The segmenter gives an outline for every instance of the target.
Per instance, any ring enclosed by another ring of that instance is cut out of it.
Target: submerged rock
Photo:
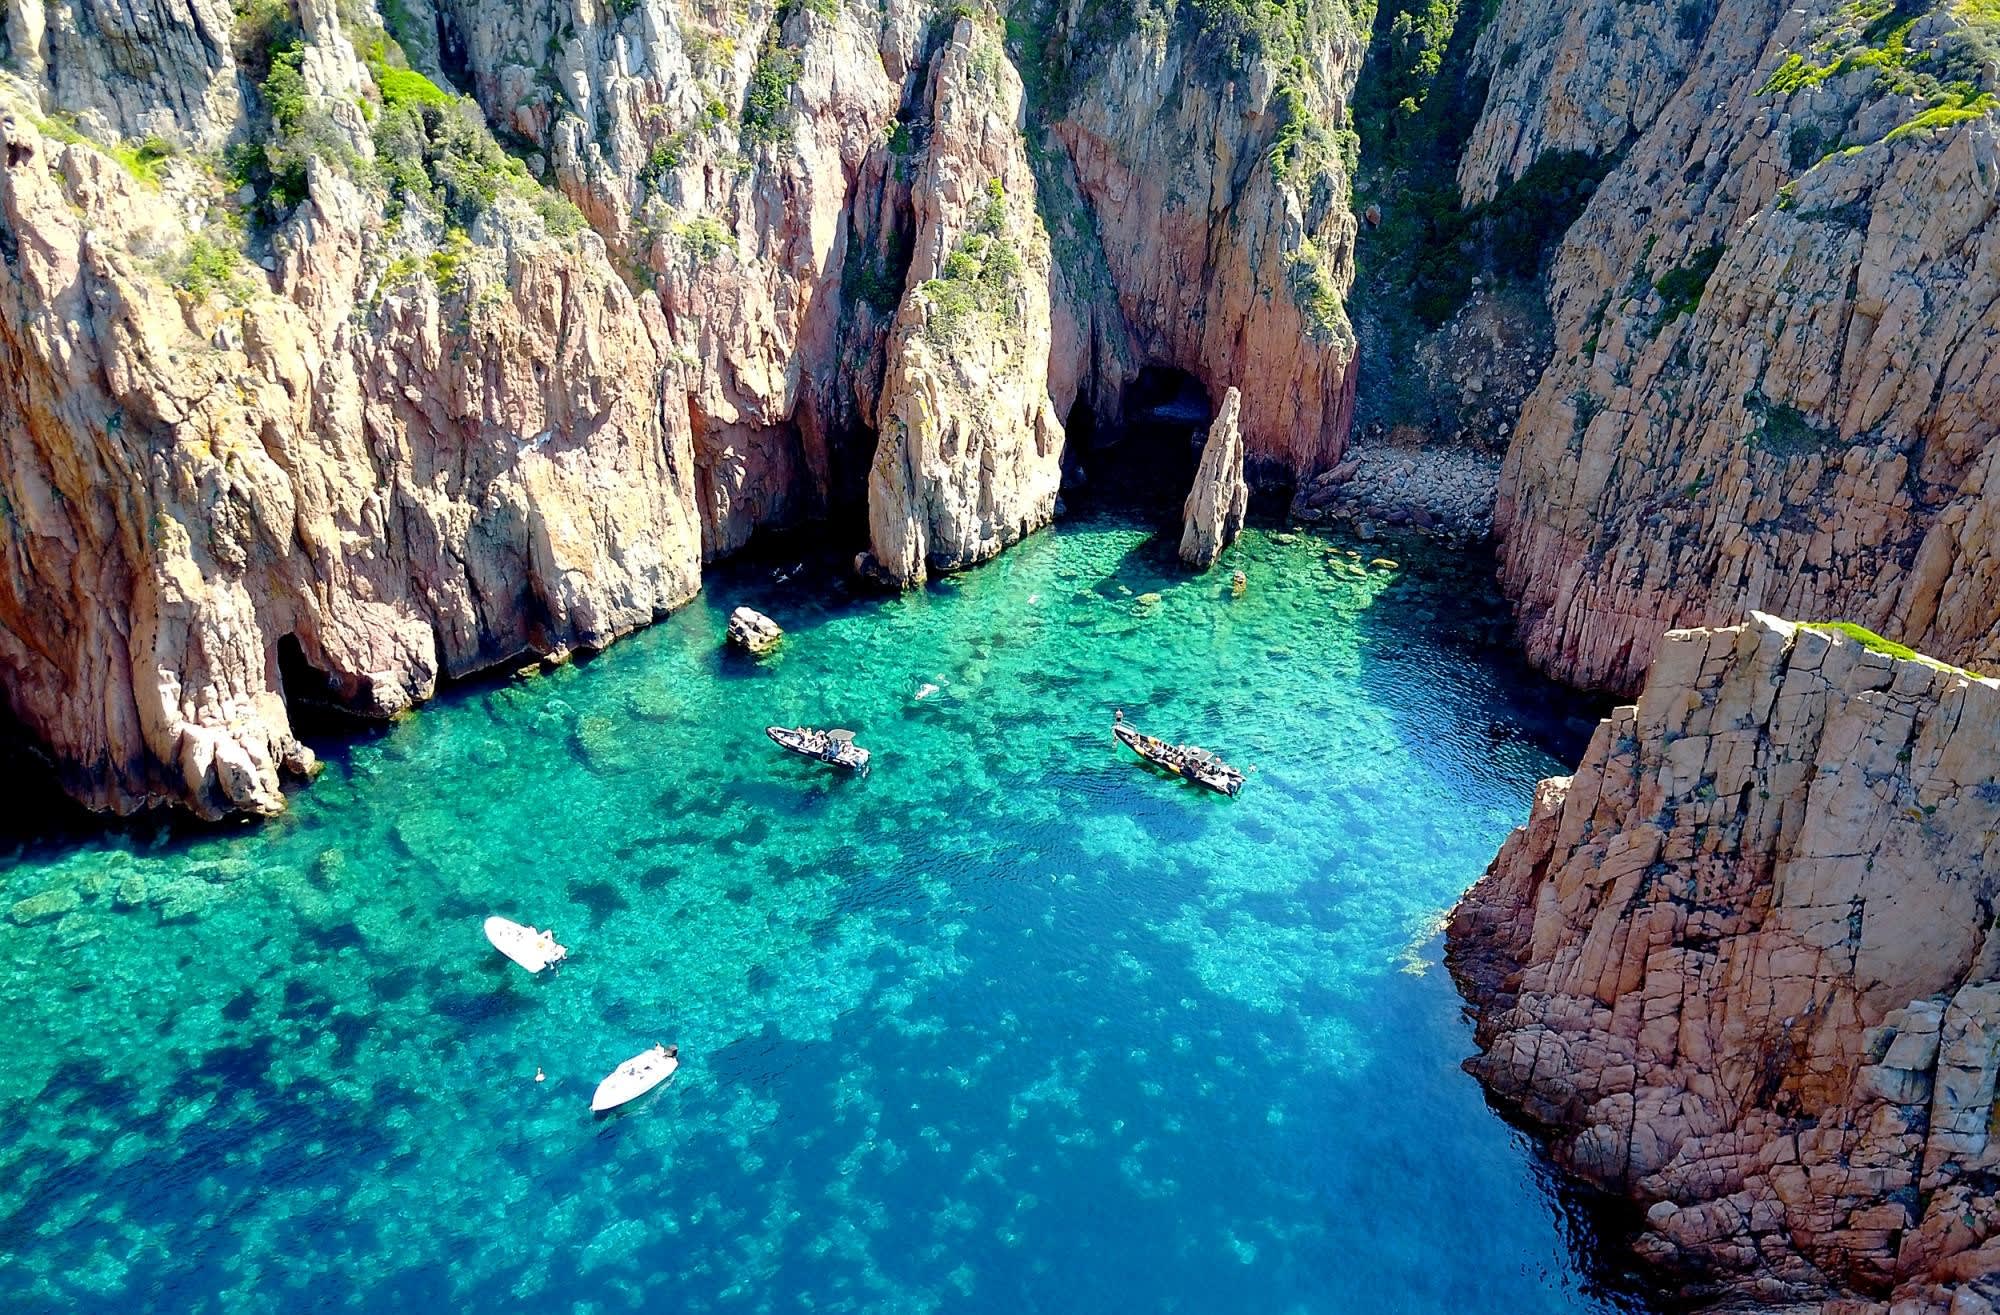
[[[55,919],[78,908],[82,901],[74,888],[62,887],[22,899],[14,903],[9,912],[9,919],[17,925],[30,925]]]
[[[1195,480],[1184,505],[1184,528],[1178,552],[1183,562],[1205,571],[1241,530],[1247,510],[1248,488],[1244,475],[1244,451],[1240,426],[1241,395],[1233,385],[1227,390],[1206,438]]]
[[[1992,916],[2000,887],[2000,686],[1874,640],[1755,615],[1740,627],[1671,631],[1660,643],[1642,697],[1601,722],[1576,775],[1542,782],[1530,817],[1451,916],[1447,962],[1476,1010],[1480,1055],[1467,1066],[1498,1097],[1550,1131],[1555,1159],[1582,1177],[1649,1207],[1638,1250],[1701,1288],[1793,1300],[1893,1296],[1897,1315],[1991,1309],[1978,1295],[2000,1275],[2000,1209],[1991,1172],[2000,1159],[1994,1116],[2000,1049],[2000,955]]]

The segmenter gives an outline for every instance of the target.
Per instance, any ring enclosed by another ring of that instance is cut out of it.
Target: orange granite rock
[[[1995,1080],[2000,1074],[2000,938],[1992,935],[2000,889],[2000,685],[1923,658],[1896,658],[1844,635],[1756,615],[1740,627],[1670,632],[1660,643],[1641,698],[1602,722],[1575,776],[1541,783],[1530,817],[1451,916],[1447,961],[1477,1012],[1480,1055],[1467,1066],[1497,1096],[1549,1131],[1556,1160],[1575,1173],[1647,1207],[1638,1251],[1699,1294],[1824,1303],[1825,1310],[1966,1315],[2000,1292],[2000,1212],[1994,1208]]]

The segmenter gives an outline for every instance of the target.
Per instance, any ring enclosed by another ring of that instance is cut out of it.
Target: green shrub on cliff
[[[154,134],[135,144],[122,142],[114,144],[110,149],[112,154],[133,177],[151,186],[159,186],[161,165],[177,153],[172,144]]]
[[[1873,70],[1871,96],[1914,98],[1922,107],[1911,120],[1890,131],[1883,140],[1892,142],[1922,131],[1982,117],[2000,105],[1991,84],[1993,67],[2000,62],[2000,5],[1993,0],[1961,0],[1947,6],[1961,22],[1942,28],[1934,39],[1919,47],[1911,44],[1919,19],[1936,7],[1917,0],[1853,0],[1828,18],[1805,50],[1788,52],[1760,89],[1760,95],[1789,97],[1858,71]],[[1824,150],[1806,162],[1795,148],[1792,167],[1803,169],[1825,157]]]
[[[979,317],[1006,315],[1019,303],[1024,266],[1019,253],[1005,233],[1006,212],[1004,191],[998,179],[989,181],[987,202],[973,232],[960,239],[944,262],[938,277],[926,281],[918,288],[930,309],[924,325],[925,336],[936,345],[949,346],[965,341]]]
[[[1538,277],[1553,247],[1580,214],[1596,184],[1616,162],[1614,158],[1564,151],[1545,154],[1487,203],[1461,209],[1454,180],[1420,172],[1427,185],[1410,187],[1388,198],[1386,223],[1359,248],[1372,269],[1382,271],[1376,286],[1404,296],[1421,327],[1436,329],[1465,303],[1476,275],[1521,282]]]
[[[1368,106],[1357,105],[1357,110],[1413,116],[1420,112],[1440,74],[1449,42],[1458,23],[1463,0],[1409,0],[1388,12],[1386,31],[1378,25],[1368,57],[1378,65],[1367,86]]]
[[[373,125],[376,175],[388,193],[391,216],[413,200],[438,213],[454,228],[465,229],[504,194],[516,195],[533,207],[551,237],[569,237],[586,226],[583,215],[568,199],[537,184],[521,161],[504,150],[493,136],[475,102],[442,88],[420,72],[387,63],[387,51],[378,45],[368,69],[382,100]]]
[[[369,70],[381,96],[384,109],[388,111],[425,106],[444,108],[452,106],[458,98],[438,86],[423,74],[411,69],[393,67],[379,61],[373,61]]]
[[[1309,240],[1301,240],[1297,249],[1287,257],[1287,283],[1312,335],[1323,342],[1346,337],[1352,332],[1343,299],[1323,253]]]
[[[715,218],[704,215],[676,226],[675,233],[699,263],[707,263],[726,251],[735,252],[736,242],[734,235]]]
[[[360,163],[341,128],[308,92],[302,73],[304,46],[302,38],[294,36],[269,52],[268,72],[259,87],[260,95],[273,132],[265,146],[261,170],[253,170],[256,182],[275,216],[289,211],[306,197],[309,165],[313,159],[322,159],[352,174]]]
[[[1854,622],[1844,621],[1799,622],[1800,629],[1829,634],[1838,634],[1858,643],[1868,651],[1899,660],[1919,662],[1938,670],[1979,679],[1987,678],[1976,670],[1954,666],[1887,638]]]
[[[1893,142],[1918,133],[1984,117],[2000,105],[2000,97],[1992,92],[1980,92],[1973,95],[1958,94],[1935,103],[1907,122],[1890,131],[1884,138],[1884,142]]]
[[[741,119],[741,133],[746,142],[760,144],[774,144],[791,140],[793,125],[792,90],[801,74],[802,67],[797,53],[779,43],[775,24],[750,78]]]
[[[390,193],[392,214],[414,199],[460,226],[468,226],[509,188],[529,189],[534,185],[522,164],[497,146],[475,105],[448,95],[411,94],[392,101],[386,97],[374,127],[377,175]]]
[[[1916,660],[1923,656],[1915,650],[1890,640],[1856,623],[1844,621],[1802,622],[1802,628],[1822,632],[1838,633],[1861,644],[1867,650],[1902,660]]]
[[[1725,249],[1719,242],[1697,252],[1683,265],[1668,271],[1655,281],[1654,287],[1666,303],[1660,321],[1665,324],[1681,315],[1691,313],[1698,305],[1707,283],[1718,265]]]
[[[1748,439],[1749,445],[1787,460],[1812,453],[1829,451],[1839,444],[1840,438],[1837,430],[1820,426],[1796,407],[1767,400],[1759,393],[1754,392],[1745,400],[1756,424]]]
[[[234,144],[224,153],[223,168],[233,187],[251,187],[259,196],[258,210],[266,221],[279,219],[305,198],[310,167],[316,159],[358,180],[372,177],[387,192],[390,218],[413,200],[438,213],[450,227],[464,229],[504,193],[519,195],[541,218],[549,234],[562,238],[584,227],[583,215],[566,199],[539,186],[521,161],[500,147],[477,104],[410,67],[397,36],[375,23],[371,12],[345,23],[346,34],[363,56],[378,99],[363,101],[359,108],[370,129],[376,156],[372,169],[357,154],[325,98],[314,96],[305,79],[305,39],[284,0],[237,0],[235,33],[237,59],[257,78],[257,139]],[[389,23],[405,34],[421,29],[400,4],[390,3],[383,11]]]
[[[255,285],[245,270],[240,251],[231,243],[212,239],[204,232],[193,237],[172,272],[171,282],[196,302],[205,301],[219,291],[235,304],[246,303],[255,293]]]

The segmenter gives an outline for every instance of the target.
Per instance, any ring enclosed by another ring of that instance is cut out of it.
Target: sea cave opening
[[[283,698],[293,734],[300,737],[322,734],[351,736],[359,723],[365,721],[351,706],[352,692],[341,678],[318,667],[308,658],[298,637],[290,633],[280,636],[277,645],[279,690]]]
[[[1064,486],[1066,499],[1151,508],[1178,507],[1188,493],[1214,408],[1207,390],[1194,374],[1168,366],[1145,366],[1123,389],[1114,412],[1105,420],[1086,402],[1080,402],[1070,416]]]

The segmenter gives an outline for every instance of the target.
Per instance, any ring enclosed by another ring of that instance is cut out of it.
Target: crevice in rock
[[[464,36],[458,25],[455,14],[448,8],[440,6],[435,15],[437,60],[440,70],[451,83],[462,89],[469,89],[475,85]],[[489,118],[493,116],[482,108],[482,116]]]

